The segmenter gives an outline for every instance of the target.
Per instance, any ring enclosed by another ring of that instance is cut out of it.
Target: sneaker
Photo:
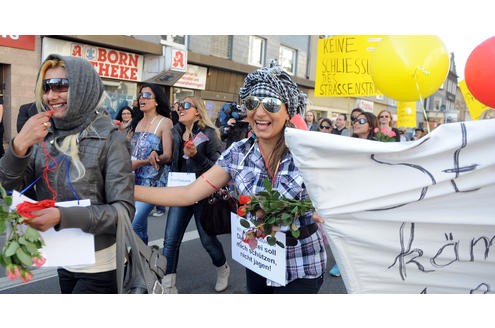
[[[157,210],[158,211],[153,212],[151,215],[154,217],[158,217],[164,215],[165,212]]]
[[[341,276],[340,271],[340,270],[337,265],[336,263],[331,269],[330,268],[329,274],[335,277],[339,277]]]
[[[220,267],[217,268],[217,279],[215,287],[215,291],[218,292],[224,291],[228,286],[230,272],[230,268],[228,264],[226,263]]]

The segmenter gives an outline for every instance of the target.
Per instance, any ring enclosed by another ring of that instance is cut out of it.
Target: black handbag
[[[223,187],[208,197],[204,202],[202,213],[200,218],[200,222],[203,228],[208,235],[212,235],[231,234],[231,212],[237,213],[238,201],[230,195],[228,187]]]
[[[134,231],[128,217],[124,215],[120,215],[118,219],[117,232],[117,281],[118,293],[137,294],[159,294],[163,293],[163,289],[161,281],[165,274],[166,270],[166,257],[162,254],[157,246],[147,246]]]

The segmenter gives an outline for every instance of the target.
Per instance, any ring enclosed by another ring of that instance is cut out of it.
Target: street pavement
[[[180,249],[180,256],[177,271],[177,281],[176,285],[180,294],[216,294],[214,287],[216,276],[216,269],[212,264],[210,258],[201,245],[193,218],[189,225]],[[55,268],[41,268],[33,271],[34,277],[33,281],[24,284],[19,281],[9,281],[5,276],[4,270],[0,270],[0,294],[56,294],[60,292]],[[230,235],[223,235],[218,237],[223,246],[231,269],[229,288],[220,294],[246,294],[245,272],[244,267],[232,259],[230,245]],[[334,277],[327,273],[335,262],[331,251],[327,246],[328,262],[324,282],[319,294],[346,294],[346,290],[341,277]],[[150,244],[155,244],[162,247],[166,215],[156,217],[149,215],[149,226]],[[3,243],[6,236],[0,236],[0,247]]]

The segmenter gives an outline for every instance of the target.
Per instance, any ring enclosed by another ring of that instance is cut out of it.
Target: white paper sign
[[[42,255],[46,258],[46,262],[43,267],[95,264],[94,235],[84,232],[78,228],[63,229],[58,231],[51,228],[48,230],[40,233],[45,242],[45,246],[40,251]],[[90,199],[76,201],[58,202],[54,205],[61,207],[86,206],[90,206]],[[12,198],[12,204],[11,208],[15,209],[16,205],[24,201],[36,202],[16,191],[13,191]]]
[[[286,249],[277,245],[271,246],[267,243],[265,239],[258,238],[258,243],[255,249],[251,249],[248,244],[243,241],[243,234],[247,229],[240,224],[240,218],[236,213],[231,213],[231,242],[232,258],[240,264],[264,277],[281,285],[286,285]],[[281,242],[285,245],[286,241],[284,233],[277,232],[275,236],[277,240]]]
[[[196,180],[196,176],[195,173],[175,172],[169,172],[168,175],[168,181],[167,186],[170,187],[180,186],[184,186],[188,185]]]
[[[329,238],[331,248],[341,271],[348,293],[495,293],[495,216],[493,211],[495,199],[495,119],[443,124],[419,141],[386,143],[315,132],[286,129],[286,141],[297,166],[301,171],[310,196],[318,212],[325,220],[324,228]]]

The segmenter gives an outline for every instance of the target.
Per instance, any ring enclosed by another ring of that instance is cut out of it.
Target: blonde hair
[[[204,128],[209,127],[213,129],[219,138],[220,138],[220,132],[211,119],[208,112],[207,111],[204,104],[204,100],[202,98],[195,96],[188,96],[183,99],[190,99],[197,110],[199,114],[198,126],[199,125],[203,130]]]
[[[388,124],[391,128],[392,127],[393,121],[393,117],[392,113],[388,110],[382,110],[378,113],[377,118],[379,118],[379,116],[383,113],[388,113],[390,117],[390,120]]]
[[[479,120],[490,119],[494,119],[495,117],[495,109],[491,108],[487,108],[489,109],[484,110],[479,117]]]
[[[67,69],[64,61],[56,59],[51,59],[44,62],[41,68],[36,82],[35,91],[35,100],[38,111],[45,110],[45,106],[43,102],[43,97],[44,93],[42,85],[44,76],[45,76],[47,70],[53,68],[62,67],[60,68]]]

